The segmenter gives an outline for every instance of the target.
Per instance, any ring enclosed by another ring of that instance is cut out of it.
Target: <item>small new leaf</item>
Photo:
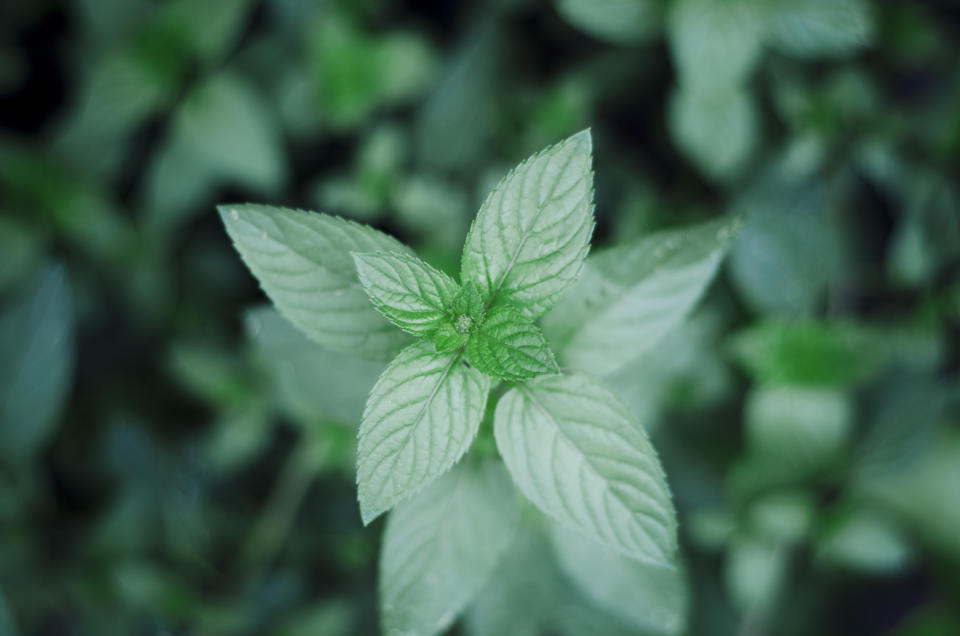
[[[484,310],[484,300],[478,291],[474,283],[467,281],[452,302],[451,309],[454,315],[465,315],[470,317],[476,325],[482,320]]]
[[[504,178],[483,203],[467,237],[462,256],[462,277],[464,283],[473,282],[488,306],[507,301],[520,308],[532,318],[536,318],[550,308],[580,274],[594,224],[592,199],[591,140],[589,131],[583,131],[525,160]]]
[[[502,464],[494,459],[476,463],[466,459],[410,501],[398,506],[388,519],[383,541],[380,564],[380,603],[384,634],[412,634],[432,636],[446,630],[461,611],[470,603],[490,577],[516,532],[519,509],[516,493]]]
[[[332,349],[354,353],[372,359],[387,360],[400,349],[408,337],[397,330],[375,310],[361,287],[351,252],[383,251],[409,253],[408,249],[393,238],[369,227],[329,215],[265,205],[220,205],[218,209],[234,245],[273,303],[286,318],[313,340]]]
[[[437,352],[445,352],[455,350],[466,344],[469,337],[468,333],[462,333],[457,331],[453,323],[445,322],[440,325],[430,336],[436,346]]]
[[[676,549],[676,518],[666,479],[655,452],[642,428],[615,395],[601,385],[583,376],[571,375],[549,375],[518,385],[503,395],[495,411],[495,435],[498,448],[515,482],[523,494],[546,514],[598,541],[636,559],[669,564]]]
[[[559,371],[555,358],[540,328],[521,312],[510,305],[498,305],[489,312],[478,330],[469,337],[466,352],[472,364],[483,373],[505,380],[522,380]]]
[[[401,329],[416,336],[424,337],[435,331],[446,319],[446,308],[450,305],[458,291],[458,286],[453,279],[413,255],[385,252],[355,253],[354,257],[361,284],[376,309]]]
[[[460,352],[440,353],[428,342],[420,341],[405,348],[382,374],[369,395],[360,429],[357,474],[359,500],[363,522],[367,524],[398,503],[408,498],[446,471],[465,453],[476,433],[483,415],[490,384],[488,377],[461,362]]]

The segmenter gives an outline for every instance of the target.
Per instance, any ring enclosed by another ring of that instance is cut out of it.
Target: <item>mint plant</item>
[[[308,336],[329,348],[390,362],[369,394],[358,435],[357,479],[360,514],[365,525],[390,510],[381,560],[381,616],[385,633],[435,634],[446,628],[475,598],[510,545],[522,517],[517,491],[545,515],[544,524],[564,529],[552,532],[569,568],[589,567],[594,558],[625,562],[623,576],[677,577],[675,512],[664,472],[643,428],[614,392],[593,376],[613,373],[648,347],[688,313],[715,272],[733,230],[727,220],[687,231],[662,233],[586,260],[594,224],[591,136],[585,130],[527,159],[502,179],[483,204],[466,237],[459,281],[427,264],[401,243],[371,228],[335,216],[254,204],[220,206],[221,215],[237,250],[281,313]],[[596,572],[584,574],[585,593],[622,609],[629,620],[639,614],[617,590],[589,582]],[[483,424],[491,421],[500,461],[478,452],[464,459]]]

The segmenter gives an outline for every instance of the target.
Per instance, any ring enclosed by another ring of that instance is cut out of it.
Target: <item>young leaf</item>
[[[484,309],[484,301],[473,282],[467,282],[462,288],[454,299],[452,306],[452,311],[458,315],[465,315],[470,317],[474,323],[479,323],[483,317]]]
[[[468,333],[457,331],[456,326],[452,323],[446,322],[440,324],[438,328],[429,336],[435,344],[438,352],[443,352],[452,351],[461,347],[467,343],[469,337]]]
[[[463,283],[473,282],[490,307],[496,302],[510,301],[534,319],[550,308],[579,275],[588,249],[593,226],[591,151],[591,134],[585,130],[527,159],[505,177],[483,203],[467,237],[462,258]]]
[[[380,600],[383,631],[387,634],[413,634],[431,636],[444,631],[480,591],[511,542],[516,530],[519,508],[514,489],[500,461],[488,460],[482,463],[465,461],[440,478],[416,497],[400,506],[390,515],[384,535],[380,566]]]
[[[74,363],[73,310],[66,274],[62,267],[48,266],[35,277],[28,292],[0,313],[0,459],[16,465],[31,460],[54,432],[62,406],[69,392]]]
[[[658,459],[643,430],[633,419],[627,408],[607,389],[584,376],[570,375],[549,375],[513,388],[502,397],[495,411],[495,435],[498,448],[519,489],[545,513],[599,541],[637,559],[661,563],[670,561],[676,548],[676,519],[668,487]]]
[[[483,373],[505,380],[523,380],[559,370],[551,350],[541,330],[519,310],[509,305],[499,305],[491,309],[478,330],[470,336],[466,351],[471,363]]]
[[[243,259],[280,312],[310,338],[332,349],[354,353],[373,359],[387,360],[406,342],[407,336],[397,330],[375,310],[361,286],[351,252],[382,251],[407,253],[407,248],[392,238],[371,228],[329,215],[262,205],[223,205],[218,208],[227,230]]]
[[[551,535],[560,566],[567,575],[582,591],[586,596],[645,633],[664,634],[680,634],[685,628],[688,597],[684,572],[679,566],[644,563],[630,558],[560,524],[551,524]]]
[[[738,217],[702,224],[692,229],[670,230],[654,234],[633,244],[616,247],[595,255],[589,261],[584,275],[571,291],[544,320],[544,329],[559,352],[562,363],[599,375],[611,373],[647,350],[682,320],[693,307],[713,277],[729,243],[739,227]]]
[[[458,290],[458,285],[453,279],[414,256],[402,253],[375,252],[371,253],[355,253],[354,257],[361,284],[375,307],[388,319],[406,332],[423,337],[435,331],[446,320],[446,311],[452,302]]]
[[[368,399],[359,433],[358,468],[358,494],[362,517],[365,524],[409,497],[445,472],[465,453],[476,433],[482,418],[490,385],[489,377],[462,363],[460,353],[436,353],[432,344],[420,341],[404,349],[382,374]]]

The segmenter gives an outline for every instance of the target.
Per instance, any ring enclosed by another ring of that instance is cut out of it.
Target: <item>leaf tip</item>
[[[578,145],[584,144],[586,152],[592,152],[592,135],[591,128],[588,127],[580,131],[569,137],[567,141]]]

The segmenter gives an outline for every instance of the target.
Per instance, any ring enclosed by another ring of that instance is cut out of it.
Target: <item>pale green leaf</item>
[[[452,278],[411,254],[384,252],[355,253],[354,257],[361,284],[375,307],[388,319],[406,332],[422,337],[429,335],[448,319],[446,313],[458,291],[458,285]]]
[[[764,0],[676,0],[672,3],[668,21],[669,42],[681,85],[700,92],[721,87],[737,88],[745,83],[760,57],[766,24]]]
[[[682,84],[673,95],[669,103],[668,124],[673,139],[678,148],[693,161],[699,170],[712,180],[727,181],[739,175],[745,167],[757,142],[757,114],[753,95],[745,89],[735,86],[723,86],[706,90],[697,90]]]
[[[817,542],[816,556],[818,561],[837,567],[872,574],[894,574],[902,571],[910,562],[912,549],[907,539],[897,526],[883,515],[864,507],[855,507],[842,511],[829,521]]]
[[[518,487],[539,508],[559,521],[634,558],[655,562],[670,562],[676,548],[676,520],[669,490],[659,461],[643,430],[620,401],[609,390],[584,376],[572,375],[551,375],[535,379],[508,391],[498,403],[495,414],[495,434],[498,448]]]
[[[786,54],[801,58],[836,57],[849,55],[870,43],[874,33],[873,17],[870,3],[865,0],[776,0],[770,8],[769,43],[775,48]]]
[[[611,373],[648,350],[686,317],[713,278],[731,240],[739,226],[739,219],[734,217],[686,229],[659,232],[634,243],[609,249],[590,257],[583,277],[544,320],[544,329],[558,352],[562,364],[600,375]]]
[[[766,494],[752,501],[747,515],[751,528],[756,536],[781,545],[795,544],[803,539],[812,528],[818,504],[811,493],[797,490],[784,490]]]
[[[845,394],[836,390],[787,386],[758,386],[748,396],[745,411],[747,438],[750,450],[769,462],[777,464],[787,473],[803,476],[824,467],[837,458],[849,440],[853,424],[853,403]]]
[[[171,131],[172,139],[189,150],[208,173],[220,179],[234,180],[265,192],[273,192],[280,186],[285,176],[286,166],[281,144],[280,133],[274,118],[253,87],[240,77],[230,74],[221,74],[213,77],[200,84],[187,95],[174,117]]]
[[[470,335],[466,351],[471,363],[482,372],[497,378],[507,380],[520,380],[534,377],[559,370],[551,350],[541,330],[519,310],[509,305],[498,305],[489,311],[478,330]]]
[[[358,251],[407,252],[407,248],[392,238],[371,228],[333,216],[292,209],[250,204],[219,206],[219,211],[235,246],[270,298],[283,315],[313,340],[332,349],[355,353],[368,358],[386,360],[398,350],[408,338],[376,311],[360,284],[351,252]]]
[[[422,341],[405,348],[380,376],[368,399],[359,433],[358,468],[357,481],[361,514],[365,524],[414,494],[446,471],[465,453],[476,434],[484,412],[490,381],[485,375],[463,363],[459,353],[437,353],[433,345]]]
[[[819,304],[826,288],[843,274],[846,247],[843,240],[841,219],[827,207],[824,188],[811,184],[789,184],[777,178],[762,178],[760,183],[737,201],[736,208],[746,212],[746,221],[740,238],[731,250],[730,267],[732,280],[747,303],[758,312],[784,314],[794,316],[814,313]]]
[[[744,612],[768,610],[784,582],[787,572],[787,554],[784,547],[750,537],[737,537],[728,550],[725,564],[724,577],[728,593],[736,605]]]
[[[389,517],[384,535],[380,566],[380,601],[383,630],[387,636],[412,634],[431,636],[444,631],[481,590],[510,544],[517,526],[519,508],[514,489],[502,464],[494,459],[482,463],[465,461],[436,481],[412,500],[399,506]]]
[[[462,275],[464,283],[473,281],[489,306],[497,302],[509,301],[534,318],[548,310],[576,279],[582,269],[593,227],[593,177],[591,167],[591,139],[589,131],[582,131],[526,160],[504,178],[483,203],[467,237],[462,256]]]
[[[549,539],[542,528],[543,516],[536,514],[522,514],[514,539],[491,577],[465,616],[464,624],[466,633],[472,636],[541,636],[546,626],[556,618],[556,611],[569,594],[550,548]]]
[[[33,279],[23,294],[0,312],[0,458],[14,465],[30,461],[53,434],[70,388],[74,362],[73,308],[66,273],[62,267],[48,266]]]
[[[632,559],[564,526],[552,523],[551,532],[559,564],[565,573],[587,597],[647,634],[680,634],[685,628],[688,597],[684,572],[678,565],[651,564]]]
[[[647,42],[658,34],[662,27],[665,3],[661,0],[556,0],[557,10],[568,22],[596,38],[616,44],[638,44]]]
[[[367,360],[352,354],[331,350],[311,341],[273,308],[262,307],[247,312],[245,323],[247,335],[262,358],[270,375],[269,379],[281,407],[299,422],[309,424],[330,420],[350,426],[359,426],[366,398],[385,366],[382,362]]]

